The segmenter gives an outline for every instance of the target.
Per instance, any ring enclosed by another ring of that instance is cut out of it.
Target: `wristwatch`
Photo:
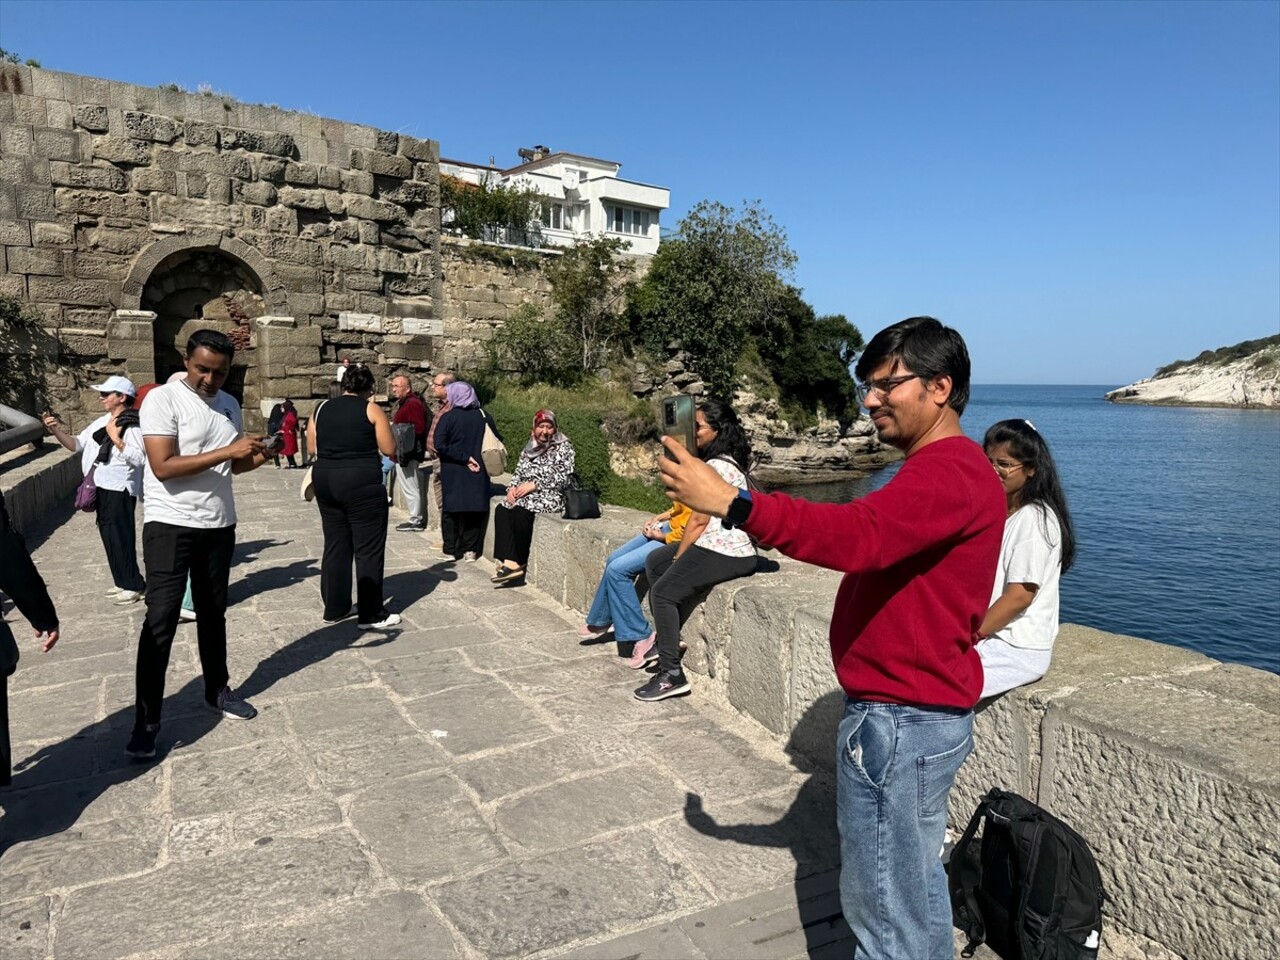
[[[749,517],[753,506],[751,491],[743,488],[739,488],[736,497],[732,500],[724,519],[723,526],[730,529],[744,524]]]

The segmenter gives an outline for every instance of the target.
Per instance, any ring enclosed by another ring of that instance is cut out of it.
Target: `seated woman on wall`
[[[446,552],[452,549],[453,559],[474,563],[482,551],[489,513],[490,479],[483,465],[482,451],[486,424],[497,433],[492,417],[482,411],[472,387],[465,382],[455,381],[444,386],[448,408],[438,416],[434,431],[434,445],[440,464],[442,499],[442,526],[453,531],[456,543],[446,543]]]
[[[505,499],[495,512],[494,556],[498,566],[492,581],[499,584],[517,581],[525,576],[532,540],[534,520],[539,513],[561,513],[564,507],[564,492],[575,467],[575,451],[570,441],[559,429],[554,411],[542,409],[535,412],[530,440],[523,449],[516,469],[508,486]]]
[[[651,518],[644,526],[640,534],[610,554],[592,604],[587,615],[587,624],[578,631],[582,639],[593,640],[603,636],[612,626],[617,643],[635,643],[627,666],[638,669],[646,664],[655,645],[655,637],[645,616],[635,586],[635,576],[645,571],[645,558],[665,544],[678,544],[682,539],[686,524],[693,512],[677,502],[672,509]]]
[[[680,607],[684,602],[713,585],[752,574],[756,566],[755,546],[744,531],[723,527],[721,519],[695,512],[688,521],[681,542],[664,546],[647,555],[646,572],[650,585],[650,606],[656,628],[656,656],[651,648],[640,655],[646,663],[658,659],[658,671],[651,681],[635,691],[635,698],[651,702],[689,693],[691,688],[681,668]],[[710,399],[699,406],[695,414],[695,439],[700,457],[733,486],[746,488],[751,447],[735,412],[726,404]]]

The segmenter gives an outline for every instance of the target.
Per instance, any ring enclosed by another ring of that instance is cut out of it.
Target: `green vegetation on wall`
[[[1213,350],[1206,350],[1191,360],[1178,360],[1159,368],[1154,375],[1155,379],[1166,377],[1183,368],[1193,365],[1203,365],[1208,364],[1221,365],[1245,358],[1268,347],[1280,346],[1280,335],[1274,335],[1269,337],[1244,341],[1234,345]]]

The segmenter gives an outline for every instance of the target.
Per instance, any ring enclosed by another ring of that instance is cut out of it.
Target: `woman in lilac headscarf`
[[[490,481],[481,457],[485,424],[497,431],[492,419],[481,410],[473,389],[468,383],[457,381],[445,386],[449,409],[438,417],[433,441],[439,458],[444,513],[452,518],[457,541],[451,545],[454,558],[473,563],[481,553],[489,515]]]

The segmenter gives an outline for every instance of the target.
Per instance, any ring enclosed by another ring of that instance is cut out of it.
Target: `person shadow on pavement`
[[[845,700],[839,690],[824,695],[803,714],[785,748],[796,769],[809,775],[786,812],[776,822],[764,824],[719,824],[711,813],[704,809],[701,796],[687,792],[683,816],[690,827],[709,837],[750,846],[789,847],[796,862],[794,883],[798,913],[809,957],[814,960],[848,956],[853,951],[854,937],[842,915],[838,892],[839,840],[836,823],[833,763],[836,733]]]

